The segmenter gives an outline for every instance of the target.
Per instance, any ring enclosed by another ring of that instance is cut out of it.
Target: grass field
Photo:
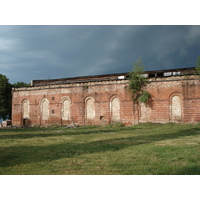
[[[53,175],[88,174],[105,175],[103,174],[114,175],[146,175],[150,174],[155,175],[200,175],[200,124],[142,124],[130,127],[122,127],[117,125],[100,127],[96,126],[90,126],[74,128],[70,129],[65,127],[35,128],[7,129],[0,129],[0,174],[3,175],[9,174],[13,175],[18,174],[24,175],[28,174],[33,175]]]

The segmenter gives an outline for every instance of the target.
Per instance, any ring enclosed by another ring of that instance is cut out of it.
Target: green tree
[[[12,86],[8,81],[7,77],[4,75],[0,74],[0,118],[3,118],[5,120],[6,118],[10,118],[11,116],[12,101],[12,97],[11,93],[12,89]]]
[[[25,87],[29,87],[31,85],[23,82],[18,82],[11,85],[15,88]]]
[[[146,77],[144,75],[144,68],[143,63],[141,57],[137,59],[137,60],[134,64],[133,68],[129,73],[129,79],[128,77],[129,83],[129,90],[131,91],[132,95],[132,97],[135,103],[137,102],[146,103],[151,97],[149,93],[147,91],[143,90],[144,86],[146,85],[148,81]]]
[[[196,70],[198,75],[200,75],[200,55],[199,55],[196,60],[197,60],[196,65]]]

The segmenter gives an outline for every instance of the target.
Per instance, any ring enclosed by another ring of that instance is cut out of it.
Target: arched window
[[[64,97],[66,98],[63,98],[62,103],[62,119],[65,120],[70,120],[71,116],[70,115],[70,110],[71,102],[69,98],[68,97]]]
[[[172,95],[171,102],[171,120],[175,122],[177,121],[177,122],[182,120],[182,100],[180,96],[176,95],[174,95],[173,97]]]
[[[116,122],[120,121],[120,102],[119,98],[116,97],[112,99],[111,102],[111,120],[112,122]]]
[[[42,120],[48,120],[49,116],[49,103],[47,99],[44,99],[43,101],[42,99],[41,106]]]
[[[23,115],[23,119],[29,119],[29,115],[30,111],[29,101],[28,100],[24,100],[22,103],[22,109]]]
[[[93,120],[95,117],[95,102],[94,98],[90,97],[86,99],[86,119],[89,120]]]

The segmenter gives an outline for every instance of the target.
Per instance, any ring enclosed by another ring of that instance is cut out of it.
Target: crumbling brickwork
[[[162,76],[153,76],[152,72],[148,74],[149,78],[149,82],[145,88],[151,95],[151,100],[146,104],[134,104],[128,89],[128,85],[127,74],[118,74],[75,78],[38,81],[33,81],[33,86],[25,88],[17,88],[13,89],[12,113],[12,124],[16,126],[23,125],[67,125],[72,123],[76,123],[80,125],[90,125],[94,124],[101,125],[119,122],[129,125],[146,122],[163,123],[173,122],[178,123],[191,123],[200,122],[200,81],[198,76],[194,75],[186,75],[175,72],[167,72]],[[172,76],[176,73],[179,76]]]

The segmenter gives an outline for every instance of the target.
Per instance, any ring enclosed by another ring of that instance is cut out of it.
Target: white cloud
[[[8,39],[4,39],[0,38],[0,51],[9,51],[14,50],[17,44],[16,40]]]

